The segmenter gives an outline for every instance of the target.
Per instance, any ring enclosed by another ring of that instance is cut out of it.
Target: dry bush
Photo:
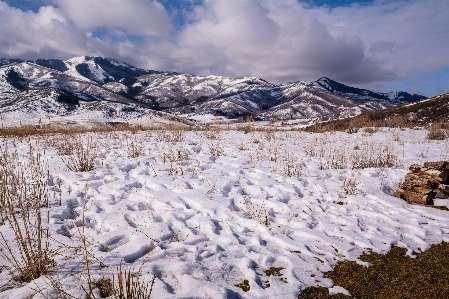
[[[162,128],[161,130],[157,132],[156,137],[156,141],[161,142],[183,142],[185,139],[185,126],[182,125],[177,123],[174,123]]]
[[[214,126],[206,125],[206,129],[202,134],[206,139],[213,140],[219,140],[221,137],[221,128],[218,126]]]
[[[21,156],[16,153],[9,153],[6,146],[1,148],[2,156],[0,163],[0,209],[2,221],[7,223],[12,229],[14,239],[12,240],[0,232],[0,245],[4,249],[0,251],[0,256],[18,272],[22,281],[29,282],[48,273],[50,267],[54,266],[53,253],[50,246],[48,225],[49,215],[41,211],[41,206],[48,206],[48,182],[49,178],[48,167],[39,153],[33,155]]]
[[[366,142],[362,142],[359,150],[353,151],[350,158],[353,169],[371,168],[387,167],[385,168],[397,167],[401,165],[397,151],[393,144],[387,143]]]
[[[343,169],[347,168],[348,164],[348,155],[345,147],[343,145],[339,147],[332,147],[332,151],[330,152],[329,157],[327,161],[328,167],[331,169]]]
[[[302,161],[299,160],[297,156],[290,152],[287,152],[285,156],[280,162],[280,164],[281,174],[288,177],[300,177],[302,173]]]
[[[250,115],[245,118],[246,125],[242,127],[241,126],[241,130],[243,130],[245,134],[253,132],[255,129],[254,123],[254,119],[253,119],[252,115]]]
[[[428,134],[426,135],[426,139],[431,140],[444,140],[449,137],[449,135],[447,131],[443,129],[440,129],[432,127],[431,129],[430,127]]]
[[[364,130],[364,132],[368,134],[372,134],[378,132],[379,129],[375,127],[365,127]]]
[[[397,115],[395,116],[391,116],[386,118],[382,121],[378,120],[380,123],[379,127],[380,126],[397,128],[406,127],[410,126],[408,118],[404,115]]]
[[[390,131],[392,140],[398,142],[400,141],[400,133],[399,129],[391,129]]]
[[[268,130],[264,132],[265,138],[268,141],[272,141],[276,140],[276,136],[274,131],[272,130]]]
[[[212,156],[217,157],[222,156],[224,153],[224,149],[222,144],[218,142],[214,143],[211,143],[209,146],[210,152]]]
[[[259,223],[265,225],[266,227],[270,227],[271,223],[269,217],[269,215],[265,207],[265,202],[261,205],[254,204],[246,195],[243,198],[243,203],[245,207],[245,209],[241,211],[248,217],[248,218],[258,220]]]
[[[319,134],[318,136],[314,136],[312,140],[306,140],[303,145],[304,154],[307,156],[312,157],[319,157],[325,148],[325,145],[329,144],[329,136],[324,134]]]
[[[136,134],[131,134],[130,136],[126,135],[126,150],[129,158],[136,158],[142,156],[144,153],[145,148],[143,139],[140,134],[134,133]]]
[[[67,133],[65,134],[47,135],[46,138],[44,136],[44,144],[46,147],[50,147],[55,149],[56,150],[58,155],[69,155],[73,154],[73,139],[75,138],[75,134]]]
[[[72,140],[72,144],[73,150],[71,155],[65,156],[61,156],[62,160],[69,170],[77,172],[87,172],[93,170],[95,165],[95,160],[97,157],[98,149],[99,147],[97,142],[91,136],[86,138],[77,137]]]
[[[356,195],[359,193],[358,188],[361,183],[354,175],[352,175],[348,177],[347,176],[343,176],[342,181],[343,179],[343,189],[342,187],[343,192],[347,195]]]
[[[169,175],[174,176],[184,175],[184,170],[181,164],[181,162],[188,159],[189,158],[186,149],[181,145],[176,148],[176,150],[172,149],[174,148],[168,146],[164,147],[164,148],[161,154],[162,155],[164,166],[166,163],[170,163],[170,167],[168,173]]]
[[[270,143],[270,149],[269,147],[268,154],[269,160],[273,162],[277,162],[278,160],[279,154],[279,150],[278,145],[274,144],[273,147]]]

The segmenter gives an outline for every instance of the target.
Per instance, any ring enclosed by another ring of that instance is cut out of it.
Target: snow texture
[[[42,140],[39,146],[50,167],[51,185],[50,230],[55,248],[65,243],[70,249],[79,246],[78,236],[84,220],[84,229],[92,259],[91,275],[95,281],[114,272],[120,262],[142,280],[148,281],[157,274],[152,298],[295,298],[305,287],[318,285],[330,288],[331,293],[346,292],[322,276],[323,272],[332,270],[338,261],[355,260],[369,250],[385,254],[394,246],[406,247],[409,255],[428,249],[430,245],[449,240],[449,212],[422,206],[413,206],[400,199],[391,196],[391,191],[404,177],[410,164],[449,158],[448,141],[429,141],[425,139],[426,131],[381,129],[371,135],[361,132],[354,134],[339,133],[315,134],[292,132],[262,133],[222,132],[219,139],[211,139],[207,132],[187,132],[183,142],[175,142],[163,131],[146,132],[134,134],[120,133],[92,136],[101,144],[94,170],[84,173],[69,172],[54,148],[62,138],[55,136],[53,142]],[[81,285],[87,286],[82,252],[71,249],[57,256],[55,272],[65,291],[78,298],[83,295]],[[352,169],[351,162],[332,168],[331,153],[345,153],[346,157],[354,157],[364,145],[371,144],[374,150],[381,150],[387,145],[396,156],[398,164],[391,168]],[[0,293],[0,298],[31,298],[38,286],[44,293],[52,291],[47,279],[42,277],[28,284],[20,284],[13,280]],[[132,139],[143,146],[143,156],[130,158],[127,149]],[[8,140],[9,145],[25,155],[29,150],[27,142]],[[12,278],[9,266],[0,272],[0,281],[7,282]],[[281,268],[281,276],[267,276],[265,271],[273,267]],[[247,294],[235,285],[249,280],[250,290]],[[11,229],[1,224],[0,231],[7,238],[11,238]],[[349,191],[345,184],[349,179],[355,183]],[[449,206],[448,200],[440,200],[437,204]],[[36,149],[37,139],[30,138]]]

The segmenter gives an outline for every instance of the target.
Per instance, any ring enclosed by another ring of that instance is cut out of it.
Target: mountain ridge
[[[245,77],[235,78],[211,75],[205,76],[141,69],[115,59],[93,56],[80,56],[63,61],[56,59],[40,59],[25,61],[18,59],[0,59],[0,113],[24,108],[13,104],[24,97],[28,98],[27,102],[33,107],[33,100],[47,102],[48,107],[60,104],[69,114],[80,109],[93,109],[92,102],[105,102],[108,109],[143,110],[147,109],[164,111],[171,114],[179,114],[189,118],[201,115],[212,114],[233,118],[251,115],[256,119],[265,120],[299,120],[306,122],[342,118],[412,102],[426,98],[419,95],[413,95],[403,92],[378,93],[367,90],[351,87],[325,77],[312,81],[300,81],[280,84],[276,85],[258,77]],[[78,105],[67,105],[67,95],[71,96]],[[53,96],[48,99],[40,94],[45,90]],[[48,109],[47,114],[57,113]],[[110,115],[111,111],[101,111]]]

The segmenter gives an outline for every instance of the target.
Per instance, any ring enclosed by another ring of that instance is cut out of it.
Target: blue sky
[[[0,0],[0,57],[29,59],[42,58],[68,59],[74,56],[93,55],[113,57],[140,67],[205,75],[211,74],[229,76],[257,76],[276,83],[316,79],[325,76],[346,84],[378,91],[402,90],[432,96],[449,92],[449,26],[446,14],[449,9],[449,1],[443,0],[334,0],[282,0],[126,0]]]

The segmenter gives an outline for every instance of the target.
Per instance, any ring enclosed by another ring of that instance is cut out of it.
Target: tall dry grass
[[[96,299],[94,292],[94,288],[97,287],[100,291],[100,296],[104,298],[125,299],[150,299],[153,291],[153,287],[156,280],[156,275],[153,275],[153,277],[150,281],[146,281],[135,279],[130,269],[123,269],[121,262],[118,268],[117,266],[116,275],[112,274],[112,279],[109,277],[105,277],[94,283],[90,278],[88,284],[88,290],[82,287],[88,299]]]
[[[64,163],[69,170],[77,172],[87,172],[93,170],[95,166],[95,160],[97,157],[99,146],[97,141],[91,136],[84,138],[79,136],[72,139],[70,145],[71,149],[71,154],[60,157]]]
[[[48,181],[49,177],[48,166],[37,149],[34,155],[30,144],[30,154],[25,156],[19,154],[15,151],[9,151],[7,145],[1,145],[0,173],[0,210],[2,222],[8,224],[12,231],[10,234],[0,232],[0,247],[0,256],[19,274],[21,281],[28,282],[48,273],[50,268],[55,265],[53,257],[55,253],[50,247],[49,224],[49,212],[45,213],[41,208],[48,207]]]

